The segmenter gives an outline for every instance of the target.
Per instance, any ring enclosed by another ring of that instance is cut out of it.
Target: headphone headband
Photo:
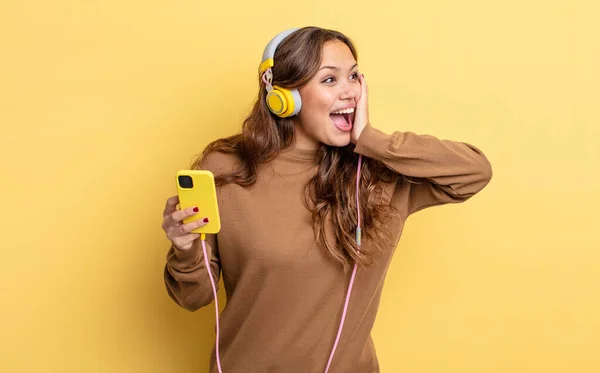
[[[280,43],[291,34],[301,28],[293,28],[284,31],[278,34],[268,43],[263,52],[262,61],[260,65],[260,71],[261,73],[274,66],[274,61],[273,61],[276,50]]]

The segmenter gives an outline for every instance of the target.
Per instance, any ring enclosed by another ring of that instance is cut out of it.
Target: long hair
[[[318,171],[305,187],[305,202],[312,214],[316,242],[321,242],[346,270],[355,263],[361,266],[370,266],[379,252],[383,251],[389,242],[390,234],[384,229],[395,212],[383,196],[383,183],[391,181],[398,176],[379,161],[363,156],[359,196],[361,211],[362,243],[359,249],[354,237],[357,223],[356,198],[356,169],[359,155],[353,152],[355,145],[351,144],[344,147],[336,147],[322,144],[317,154]],[[234,183],[244,187],[252,186],[257,180],[259,166],[272,160],[282,151],[294,144],[294,120],[290,118],[280,118],[271,113],[266,104],[266,87],[259,74],[258,78],[259,88],[257,98],[251,111],[244,121],[240,133],[211,142],[193,163],[192,168],[199,168],[203,157],[214,151],[237,156],[239,168],[227,174],[215,175],[216,186]],[[273,83],[286,88],[298,88],[308,83],[317,72],[321,64],[323,44],[332,40],[340,40],[348,46],[355,59],[358,55],[351,39],[336,31],[313,27],[305,27],[288,36],[277,48],[274,58],[276,62],[272,69]],[[326,227],[330,223],[336,237],[325,237]]]

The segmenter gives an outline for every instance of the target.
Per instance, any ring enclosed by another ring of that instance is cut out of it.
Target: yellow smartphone
[[[214,176],[209,170],[179,170],[176,175],[177,177],[177,190],[181,209],[198,206],[199,211],[197,214],[184,219],[182,223],[188,223],[208,217],[209,221],[206,225],[198,228],[192,231],[194,233],[216,234],[220,231],[221,225]]]

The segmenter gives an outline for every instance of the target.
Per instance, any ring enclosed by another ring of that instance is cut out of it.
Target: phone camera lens
[[[178,176],[178,180],[180,187],[185,189],[189,189],[193,188],[193,181],[191,177],[187,175],[180,175],[182,176]]]

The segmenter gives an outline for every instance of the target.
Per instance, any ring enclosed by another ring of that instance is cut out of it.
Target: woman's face
[[[347,45],[340,40],[325,42],[323,48],[322,59],[319,71],[307,84],[299,89],[302,102],[301,110],[296,118],[295,131],[296,147],[304,149],[316,149],[322,143],[332,146],[342,147],[350,144],[354,108],[360,98],[361,88],[357,63]],[[346,108],[350,114],[332,114]]]

